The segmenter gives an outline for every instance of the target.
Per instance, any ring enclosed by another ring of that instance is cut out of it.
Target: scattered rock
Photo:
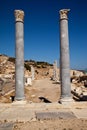
[[[38,119],[34,118],[30,121],[36,122],[37,120]]]
[[[37,96],[35,95],[31,95],[32,98],[35,98]]]

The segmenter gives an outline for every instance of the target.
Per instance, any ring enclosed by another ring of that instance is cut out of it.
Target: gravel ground
[[[57,120],[42,120],[38,121],[28,122],[22,123],[24,122],[19,123],[15,123],[14,128],[13,130],[87,130],[87,120],[83,119],[59,119]]]

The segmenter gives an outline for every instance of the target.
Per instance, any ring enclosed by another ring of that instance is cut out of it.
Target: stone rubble
[[[9,82],[14,82],[12,85],[15,83],[15,60],[14,58],[10,58],[10,57],[4,55],[0,55],[0,94],[4,94],[5,92],[5,88],[3,92],[2,90],[7,83],[8,83],[9,86]],[[71,76],[71,91],[74,91],[72,92],[79,94],[77,95],[85,96],[83,95],[87,96],[87,75],[80,71],[75,70],[71,70],[70,72]],[[34,67],[34,65],[33,63],[32,65],[34,68],[35,72],[35,80],[39,79],[48,78],[52,77],[53,73],[53,66],[50,66],[46,67],[45,65],[45,68],[40,68]],[[32,74],[31,71],[27,70],[26,69],[25,67],[25,86],[32,86],[32,76],[31,78]],[[57,69],[57,73],[59,79],[58,80],[59,82],[56,83],[60,84],[59,69],[58,67]],[[6,91],[6,92],[10,90],[8,89],[13,89],[13,87],[10,88],[10,86]]]

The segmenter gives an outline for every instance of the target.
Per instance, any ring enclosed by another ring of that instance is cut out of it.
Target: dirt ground
[[[49,120],[35,120],[34,122],[34,120],[30,122],[18,122],[14,123],[14,127],[13,130],[87,130],[87,119],[80,119],[74,118],[76,119],[65,119]],[[38,103],[39,102],[45,102],[47,103],[58,102],[58,101],[60,97],[60,84],[56,83],[56,82],[49,79],[43,79],[39,80],[36,80],[34,81],[32,86],[29,86],[25,87],[25,96],[27,101],[30,102]],[[12,102],[10,98],[10,96],[14,96],[14,92],[8,93],[8,94],[3,97],[3,95],[0,99],[0,102]]]
[[[56,82],[49,79],[41,79],[43,80],[38,80],[34,81],[33,85],[30,87],[31,86],[27,86],[25,92],[26,90],[26,99],[29,101],[31,101],[35,103],[42,102],[47,102],[45,103],[53,102],[57,102],[60,96],[60,85],[56,83]]]
[[[12,130],[87,130],[87,120],[81,119],[60,119],[56,120],[49,120],[45,121],[47,120],[42,121],[28,122],[24,123],[20,122],[22,123],[17,123],[14,125],[14,129]]]
[[[54,81],[50,80],[50,78],[44,78],[46,79],[37,80],[33,81],[33,85],[31,86],[26,86],[25,89],[25,96],[27,101],[30,102],[38,103],[43,102],[49,103],[54,102],[58,102],[58,100],[60,97],[60,84],[59,84]],[[12,87],[11,89],[11,84],[7,84],[7,86],[5,85],[6,86],[2,89],[5,91],[7,90],[4,88],[7,88],[8,90],[8,92],[3,96],[4,95],[0,96],[0,102],[4,103],[8,103],[12,102],[11,98],[9,97],[13,97],[15,96],[15,92],[13,91],[12,93],[12,89],[14,85],[13,84],[12,82]]]

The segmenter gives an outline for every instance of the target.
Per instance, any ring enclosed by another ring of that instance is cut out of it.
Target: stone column
[[[20,101],[25,99],[24,92],[24,31],[23,27],[24,17],[24,12],[21,10],[16,10],[14,11],[15,17],[15,22],[16,36],[16,54],[15,52],[16,57],[15,70],[16,75],[15,78],[15,82],[16,86],[15,90],[16,88],[15,93],[15,100]]]
[[[61,97],[60,101],[61,103],[64,102],[72,101],[71,95],[71,91],[70,78],[70,70],[69,55],[69,45],[68,30],[68,16],[67,18],[68,12],[71,10],[67,9],[63,9],[59,11],[60,15],[60,71],[61,87]]]
[[[36,78],[34,77],[35,73],[34,68],[31,64],[31,70],[32,76],[31,74],[32,80],[32,81]]]
[[[53,80],[56,81],[57,81],[57,61],[55,59],[53,66]]]

